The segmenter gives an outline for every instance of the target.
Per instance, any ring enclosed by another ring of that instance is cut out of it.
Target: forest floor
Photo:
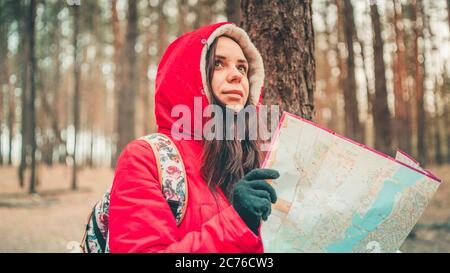
[[[78,190],[74,192],[70,190],[71,182],[71,169],[63,166],[57,166],[52,168],[40,167],[39,171],[40,183],[37,188],[38,194],[28,195],[26,189],[20,189],[17,177],[17,168],[9,167],[0,167],[0,252],[77,252],[76,245],[82,238],[88,214],[95,203],[102,195],[111,183],[113,178],[113,172],[110,168],[94,169],[80,169]],[[432,166],[428,168],[436,175],[448,183],[443,182],[436,194],[419,221],[401,248],[401,252],[450,252],[450,184],[450,165],[443,166]]]

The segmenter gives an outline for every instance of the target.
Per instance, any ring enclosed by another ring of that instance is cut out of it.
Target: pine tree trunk
[[[55,52],[54,56],[53,61],[55,65],[54,69],[53,88],[54,95],[53,102],[52,106],[50,106],[52,110],[52,115],[50,116],[52,119],[52,128],[54,132],[55,136],[55,141],[53,145],[57,147],[59,162],[65,162],[65,153],[60,154],[60,146],[66,142],[62,140],[61,132],[60,115],[59,110],[59,106],[61,102],[60,88],[61,74],[61,62],[59,58],[61,51],[61,43],[60,45],[61,37],[61,29],[58,25],[55,30],[54,42],[55,46]],[[57,17],[55,17],[53,23],[56,25],[60,23]],[[63,8],[60,2],[58,12]]]
[[[3,164],[3,160],[2,143],[2,137],[3,131],[2,133],[2,128],[1,124],[3,123],[2,118],[3,120],[3,112],[4,111],[0,110],[0,166],[4,165]],[[0,87],[0,105],[3,105],[3,93]],[[0,80],[0,85],[1,87],[2,85],[2,84]]]
[[[411,117],[410,107],[408,107],[410,95],[406,84],[407,78],[406,59],[403,21],[401,4],[397,0],[393,0],[394,8],[394,20],[393,22],[395,33],[396,52],[395,52],[393,65],[394,81],[395,109],[395,133],[398,147],[409,154],[411,153],[411,137],[412,133],[410,115]]]
[[[77,188],[77,145],[80,122],[79,104],[80,102],[80,79],[79,50],[78,40],[79,30],[79,6],[75,5],[72,7],[73,11],[73,49],[74,47],[73,56],[73,81],[74,87],[73,100],[73,112],[74,134],[74,144],[72,158],[72,164],[73,162],[72,171],[72,184],[71,189],[75,191]]]
[[[450,0],[447,0],[447,7],[448,19],[447,17],[448,21],[449,28],[450,30]]]
[[[360,55],[362,62],[362,66],[365,84],[366,89],[367,103],[367,110],[365,114],[366,118],[365,117],[365,122],[360,122],[360,127],[361,143],[366,143],[368,146],[368,141],[372,140],[372,137],[370,135],[372,124],[372,113],[373,95],[370,90],[371,90],[370,85],[369,78],[366,67],[367,60],[365,50],[365,45],[363,41],[358,37],[358,33],[354,18],[353,6],[351,6],[353,16],[351,20],[349,20],[352,26],[353,30],[353,42],[356,42],[360,48]],[[342,21],[342,17],[344,17],[341,12],[338,16],[339,21]],[[338,8],[340,7],[340,0],[336,0],[335,2]],[[370,16],[365,11],[363,17]],[[362,25],[361,28],[364,29],[368,26]],[[346,78],[341,77],[345,82]]]
[[[3,87],[8,81],[8,67],[7,63],[8,43],[7,35],[8,31],[8,26],[4,19],[4,11],[5,9],[3,5],[6,3],[0,3],[0,106],[4,105]],[[4,121],[4,112],[2,106],[0,109],[0,166],[3,165],[2,135],[3,133],[2,131],[3,127],[2,125]]]
[[[438,101],[440,98],[440,93],[439,91],[440,87],[438,84],[437,78],[435,81],[434,90],[434,100],[433,98],[435,113],[433,120],[434,126],[434,136],[435,163],[439,165],[443,164],[444,159],[443,158],[442,152],[441,135],[440,136],[441,130],[440,124],[439,109]]]
[[[140,71],[139,89],[141,106],[142,128],[142,135],[146,135],[150,133],[150,129],[151,123],[155,121],[150,119],[151,114],[154,110],[150,102],[150,94],[152,86],[150,81],[148,77],[148,74],[151,58],[149,51],[151,45],[154,41],[152,32],[150,26],[146,31],[146,41],[145,39],[144,49]]]
[[[128,3],[127,26],[126,38],[122,58],[123,62],[123,76],[121,80],[122,84],[119,93],[119,99],[117,103],[118,115],[117,124],[118,132],[117,155],[121,152],[128,142],[135,138],[135,100],[137,92],[137,77],[136,54],[134,47],[135,47],[137,36],[137,8],[135,0],[129,0]]]
[[[356,38],[361,50],[361,56],[363,64],[364,78],[366,87],[367,103],[367,108],[365,124],[361,124],[361,137],[362,143],[367,143],[370,138],[368,135],[370,131],[368,126],[371,126],[371,121],[372,117],[371,112],[372,103],[373,99],[370,90],[369,78],[367,73],[366,66],[367,60],[366,56],[363,42],[358,38]]]
[[[166,0],[160,0],[158,6],[157,5],[158,17],[158,29],[157,50],[157,55],[158,63],[163,54],[166,47],[168,43],[167,39],[168,24],[167,20],[168,20],[164,12],[163,13],[163,8],[166,2]]]
[[[241,22],[242,18],[241,5],[241,0],[226,0],[226,14],[228,22],[230,22],[234,23],[239,26]]]
[[[41,118],[45,116],[49,121],[52,125],[55,115],[52,110],[52,109],[47,99],[48,96],[44,92],[40,92],[40,99],[41,105],[40,110],[41,108],[42,115],[39,115]],[[42,146],[41,145],[42,157],[42,161],[44,161],[47,165],[51,166],[52,164],[52,158],[54,143],[47,137],[46,137]],[[42,128],[47,125],[45,125],[43,121],[41,126]],[[57,140],[57,132],[54,130],[55,135]],[[46,91],[49,92],[49,90]]]
[[[450,94],[449,96],[448,94],[449,98],[446,98],[446,103],[444,103],[444,121],[445,127],[444,125],[445,130],[447,146],[447,163],[450,163]]]
[[[338,99],[336,104],[340,106],[339,104],[341,96],[343,97],[344,87],[345,87],[346,75],[348,74],[345,60],[346,56],[346,52],[345,52],[343,47],[339,45],[345,44],[343,34],[344,30],[343,23],[342,0],[335,0],[335,3],[337,10],[336,31],[337,41],[334,48],[335,48],[337,61],[337,67],[339,68],[338,89],[342,92],[337,94]],[[343,109],[339,109],[339,111],[335,113],[339,122],[336,127],[338,128],[337,131],[345,135],[345,112]]]
[[[30,99],[29,96],[29,80],[30,76],[29,65],[29,60],[30,50],[28,41],[30,37],[28,36],[27,31],[28,27],[27,20],[23,20],[25,21],[21,27],[22,32],[20,36],[21,40],[20,46],[23,52],[21,66],[21,87],[22,91],[21,98],[21,152],[19,169],[18,170],[19,184],[22,189],[25,185],[25,171],[27,167],[27,161],[28,149],[30,141],[29,119],[29,107],[28,107]],[[25,15],[27,13],[27,7],[24,3],[21,7]]]
[[[187,0],[177,0],[178,13],[177,20],[178,35],[176,36],[179,36],[183,34],[188,31],[188,27],[185,20],[188,12],[188,5]]]
[[[427,162],[427,150],[425,140],[426,121],[424,105],[424,81],[425,69],[423,59],[423,55],[422,50],[419,46],[419,41],[423,36],[422,0],[411,0],[412,11],[412,18],[414,29],[414,52],[415,74],[415,89],[416,105],[417,121],[416,119],[417,127],[417,143],[418,161],[424,166]],[[422,24],[419,21],[421,18]]]
[[[356,33],[353,12],[353,7],[350,0],[344,0],[343,11],[344,13],[342,17],[343,19],[345,42],[347,50],[346,67],[347,65],[347,75],[343,76],[347,79],[344,82],[343,90],[345,103],[344,112],[345,110],[345,131],[347,136],[359,142],[362,142],[361,125],[359,119],[359,110],[357,98],[357,90],[355,74],[355,67],[354,54],[353,39],[356,35]]]
[[[8,115],[8,129],[9,133],[8,146],[8,165],[11,166],[12,164],[12,146],[14,131],[15,111],[14,86],[11,84],[9,84],[8,93],[8,106],[9,104],[8,110],[9,108]]]
[[[196,13],[197,19],[194,23],[193,27],[196,29],[202,26],[207,25],[212,23],[217,15],[217,11],[214,7],[217,1],[215,0],[198,0],[196,5],[194,8],[194,12]]]
[[[30,194],[36,193],[36,187],[35,189],[36,181],[36,141],[35,130],[36,124],[35,101],[36,94],[35,77],[36,72],[35,47],[35,30],[36,8],[36,0],[31,0],[29,9],[28,26],[27,30],[29,38],[29,48],[30,52],[29,56],[30,74],[30,83],[31,87],[30,102],[30,129],[31,151],[31,173],[29,189]]]
[[[124,40],[117,11],[117,0],[112,0],[111,4],[112,18],[113,41],[114,51],[114,87],[114,100],[116,106],[114,110],[116,113],[115,119],[117,123],[118,117],[118,110],[117,105],[120,100],[120,92],[122,76],[122,69],[121,58],[123,47],[123,40]],[[116,151],[112,153],[111,165],[114,167],[118,156],[121,151]],[[116,137],[118,134],[117,127],[113,131],[113,137],[112,137],[114,145],[117,147],[117,141]]]
[[[383,56],[384,56],[383,43],[381,35],[381,24],[379,15],[377,5],[371,5],[370,8],[371,17],[373,32],[374,64],[375,68],[375,97],[372,108],[373,114],[375,137],[375,149],[388,154],[391,154],[392,150],[391,143],[392,139],[391,122],[390,114],[387,102],[387,92],[385,72],[385,66]]]
[[[162,11],[165,4],[167,0],[160,0],[157,7],[158,16],[157,21],[157,36],[156,42],[157,52],[155,60],[159,63],[160,60],[168,43],[167,31],[168,27],[168,20],[166,16]],[[156,132],[157,128],[155,115],[154,110],[155,105],[154,102],[154,93],[155,91],[153,87],[150,91],[151,93],[150,116],[150,121],[152,122],[150,125],[150,132]],[[194,27],[198,23],[199,19],[197,18],[196,22],[194,22]],[[154,81],[151,81],[151,86],[154,87]]]
[[[310,120],[314,117],[315,68],[314,47],[314,33],[312,21],[312,1],[296,1],[292,0],[260,3],[260,1],[248,0],[242,0],[242,11],[243,15],[242,26],[249,34],[251,39],[262,55],[266,72],[263,97],[265,105],[279,105],[280,109],[300,116]]]

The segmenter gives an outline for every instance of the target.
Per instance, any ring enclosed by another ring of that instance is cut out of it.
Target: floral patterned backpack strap
[[[170,207],[178,225],[180,225],[184,217],[186,210],[188,199],[188,194],[187,179],[184,164],[180,154],[177,148],[171,139],[166,135],[159,133],[155,133],[139,138],[150,144],[155,155],[158,169],[159,180],[161,184],[161,190]]]

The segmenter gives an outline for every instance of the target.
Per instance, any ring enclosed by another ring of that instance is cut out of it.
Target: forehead
[[[228,37],[224,36],[218,38],[217,46],[216,51],[216,55],[219,55],[224,56],[228,58],[245,59],[246,59],[244,54],[241,48],[238,43],[237,43],[232,39]]]

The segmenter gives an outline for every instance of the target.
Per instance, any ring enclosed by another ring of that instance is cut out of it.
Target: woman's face
[[[249,83],[247,75],[248,67],[247,61],[240,46],[235,41],[227,37],[223,36],[218,38],[215,55],[214,68],[211,85],[215,95],[221,103],[237,111],[241,110],[246,104],[249,94]]]

